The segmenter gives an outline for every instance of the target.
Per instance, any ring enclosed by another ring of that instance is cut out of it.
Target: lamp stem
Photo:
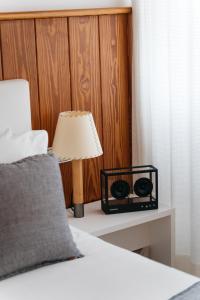
[[[83,186],[83,164],[82,160],[73,160],[72,163],[72,167],[73,185],[73,194],[74,212],[74,217],[80,218],[84,216],[84,208],[83,201],[84,203]]]

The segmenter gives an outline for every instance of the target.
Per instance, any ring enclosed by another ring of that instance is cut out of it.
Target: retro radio
[[[144,166],[134,166],[126,168],[112,169],[107,169],[101,170],[101,205],[102,209],[106,214],[119,213],[133,211],[149,210],[158,208],[158,169],[151,165],[146,165]]]

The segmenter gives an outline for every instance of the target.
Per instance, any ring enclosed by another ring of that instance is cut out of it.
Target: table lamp
[[[103,154],[102,148],[99,139],[98,134],[94,122],[92,114],[90,112],[82,111],[67,111],[59,114],[59,116],[56,129],[53,143],[52,150],[61,162],[72,161],[73,194],[74,216],[79,218],[84,216],[84,208],[83,201],[84,203],[83,186],[83,167],[82,160],[97,157]]]

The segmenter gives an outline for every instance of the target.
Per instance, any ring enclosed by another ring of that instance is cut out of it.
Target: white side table
[[[159,204],[159,209],[146,211],[106,215],[101,210],[101,205],[100,201],[96,201],[96,202],[85,204],[85,218],[74,218],[70,208],[67,212],[70,225],[87,232],[104,240],[113,244],[132,251],[142,248],[149,247],[150,253],[150,258],[152,259],[168,265],[173,265],[174,261],[174,216],[175,216],[174,209],[161,204]]]

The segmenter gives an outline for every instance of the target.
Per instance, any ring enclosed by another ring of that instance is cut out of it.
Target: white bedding
[[[165,300],[176,294],[198,281],[198,279],[192,276],[155,262],[107,243],[97,238],[91,236],[76,229],[72,228],[73,234],[76,242],[79,248],[85,256],[84,258],[57,264],[35,270],[0,282],[0,300],[99,300],[127,300],[131,299],[140,300]]]

